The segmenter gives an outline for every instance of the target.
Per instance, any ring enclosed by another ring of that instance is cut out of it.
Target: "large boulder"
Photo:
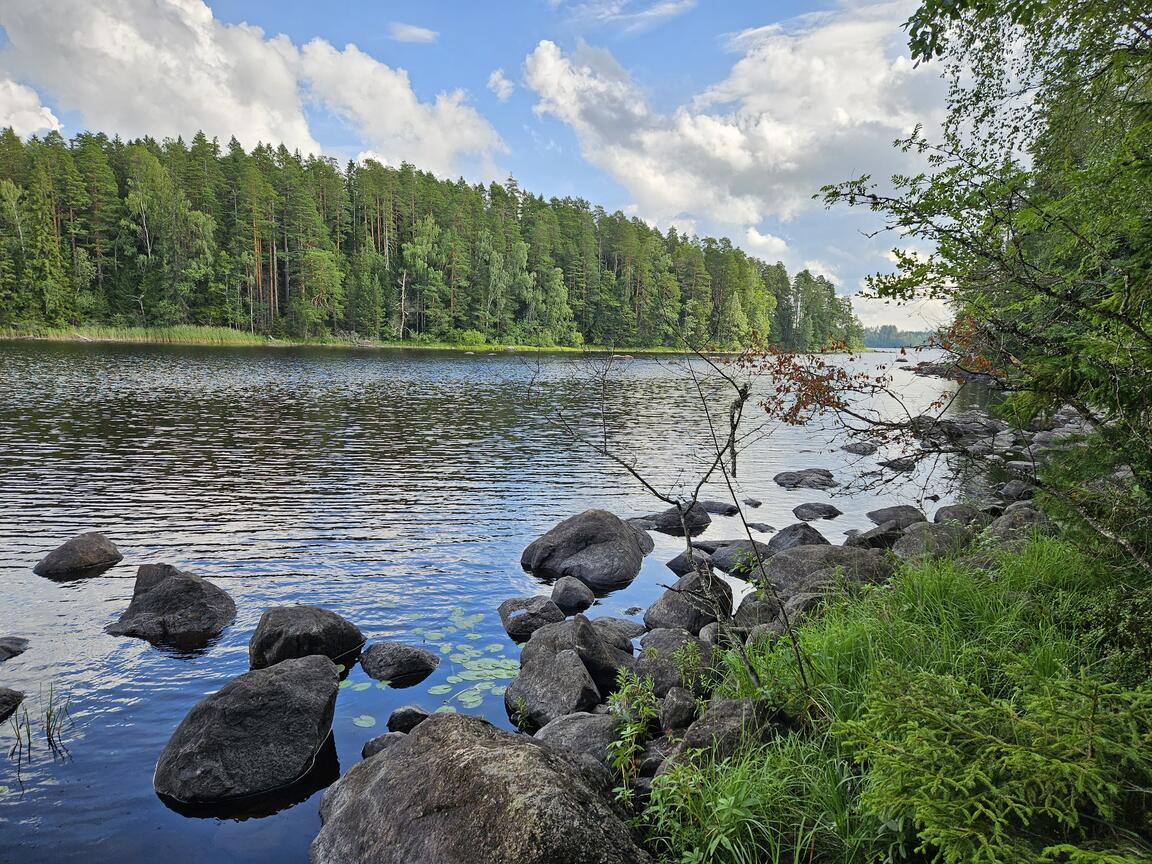
[[[686,550],[667,562],[669,569],[678,576],[683,576],[698,569],[708,569],[711,565],[711,554],[698,549],[691,549],[691,556]]]
[[[628,585],[639,573],[644,556],[653,549],[652,539],[643,531],[626,523],[607,511],[594,509],[565,520],[528,546],[522,554],[521,566],[539,576],[554,580],[568,575],[580,580],[594,590],[605,591]]]
[[[740,747],[763,743],[778,733],[778,712],[765,701],[749,699],[714,699],[703,714],[688,727],[680,744],[661,769],[661,774],[678,761],[686,758],[693,759],[699,754],[707,754],[717,763],[735,754]]]
[[[889,522],[895,522],[901,530],[915,523],[927,521],[926,516],[916,507],[909,505],[897,505],[877,509],[867,513],[867,518],[872,521],[875,525],[879,526]]]
[[[801,546],[818,545],[829,545],[829,541],[816,529],[807,523],[801,522],[786,527],[773,536],[767,545],[770,552],[774,554]]]
[[[825,490],[833,488],[839,485],[830,470],[818,468],[810,468],[797,471],[782,472],[774,476],[774,481],[783,488],[792,490],[799,489],[814,489]]]
[[[614,642],[614,634],[596,627],[592,622],[583,615],[578,615],[573,618],[572,627],[573,647],[596,685],[601,697],[606,697],[615,691],[617,678],[621,668],[630,668],[633,660],[631,646],[629,642],[626,650]]]
[[[23,638],[10,636],[0,638],[0,662],[2,662],[20,655],[26,651],[29,645],[29,641]]]
[[[891,549],[903,535],[903,531],[897,521],[889,521],[867,531],[854,533],[845,541],[844,546],[865,549]]]
[[[575,649],[566,649],[553,654],[545,653],[527,662],[522,661],[520,672],[507,687],[504,696],[506,710],[510,719],[521,728],[539,729],[557,718],[570,714],[590,711],[602,700],[596,685]]]
[[[653,530],[673,536],[685,536],[685,527],[689,536],[694,536],[704,531],[711,523],[711,517],[701,502],[695,502],[683,510],[679,507],[674,506],[662,512],[641,517],[653,525]]]
[[[964,525],[954,522],[930,523],[924,522],[909,526],[902,537],[893,545],[893,553],[899,558],[912,561],[945,557],[960,552],[972,539],[973,531]]]
[[[390,686],[402,688],[415,685],[427,678],[439,665],[440,657],[425,649],[397,642],[377,642],[370,646],[363,654],[360,659],[361,668],[371,677],[377,680],[390,682]]]
[[[651,860],[628,828],[627,815],[612,803],[612,775],[594,760],[497,729],[480,718],[440,713],[382,752],[352,767],[323,797],[320,812],[323,826],[310,849],[311,864],[612,864],[648,864]]]
[[[740,512],[740,508],[735,504],[729,501],[715,500],[701,500],[699,503],[707,513],[714,515],[727,516],[735,516]]]
[[[591,607],[595,601],[595,597],[591,589],[583,582],[571,576],[564,576],[555,582],[551,595],[551,600],[566,616],[582,612]]]
[[[237,798],[267,794],[292,784],[307,774],[330,733],[339,680],[336,665],[326,657],[316,655],[284,661],[268,668],[246,672],[200,701],[180,723],[160,755],[154,774],[154,787],[160,795],[184,804],[211,804]]]
[[[550,599],[544,596],[523,597],[505,600],[498,608],[498,614],[507,633],[515,642],[526,642],[534,632],[545,625],[564,621],[565,613]]]
[[[663,628],[684,629],[695,635],[706,625],[717,620],[719,616],[727,617],[731,613],[732,603],[731,588],[719,578],[710,573],[698,573],[694,572],[682,577],[651,604],[644,614],[644,624],[651,630]]]
[[[8,719],[17,709],[24,699],[24,693],[14,690],[8,688],[0,687],[0,724]]]
[[[1035,485],[1019,479],[1015,479],[1008,482],[1001,487],[999,491],[1000,497],[1007,502],[1013,502],[1030,500],[1034,497],[1036,490]]]
[[[629,619],[606,617],[592,619],[593,626],[600,632],[602,637],[620,650],[631,653],[632,649],[632,640],[641,636],[646,632],[646,627],[638,622]]]
[[[990,515],[969,504],[960,503],[941,507],[937,510],[933,518],[935,523],[954,523],[979,529],[987,526],[993,520]]]
[[[270,608],[264,612],[249,643],[249,662],[252,669],[264,668],[285,660],[313,655],[323,655],[348,668],[354,660],[365,640],[359,628],[334,612],[314,606],[301,605]]]
[[[50,578],[79,578],[96,575],[120,562],[123,557],[113,542],[102,534],[94,532],[82,534],[68,541],[48,554],[35,565],[34,574]]]
[[[616,738],[619,721],[616,717],[605,714],[592,714],[584,712],[558,717],[536,732],[533,738],[550,746],[586,754],[601,763],[608,764],[610,757],[610,746]]]
[[[793,508],[793,513],[796,518],[804,522],[835,518],[843,514],[835,505],[821,502],[803,504]]]
[[[182,571],[169,564],[148,564],[138,567],[132,599],[127,609],[116,622],[104,628],[108,634],[141,638],[153,643],[188,649],[203,647],[211,639],[219,635],[235,616],[236,608],[230,596],[217,586],[194,574]]]
[[[807,590],[814,585],[832,582],[859,583],[880,583],[891,577],[895,571],[892,564],[879,552],[840,546],[826,546],[812,545],[793,548],[772,557],[768,564],[768,574],[780,597],[784,599]]]
[[[769,544],[745,539],[734,541],[717,549],[712,555],[712,565],[733,577],[746,578],[754,578],[758,576],[758,552],[760,560],[766,561],[773,553]]]
[[[522,649],[520,660],[522,667],[542,658],[552,657],[564,650],[588,650],[580,645],[593,646],[597,653],[603,653],[601,647],[611,648],[620,664],[625,665],[633,650],[631,640],[637,635],[636,630],[643,634],[644,628],[635,622],[619,619],[608,618],[591,620],[591,631],[586,630],[588,620],[580,614],[573,618],[556,624],[547,625],[536,631]]]
[[[1001,541],[1024,540],[1037,533],[1047,533],[1050,528],[1051,524],[1047,517],[1039,511],[1031,507],[1021,505],[1014,506],[993,521],[989,529],[989,534],[994,538]]]

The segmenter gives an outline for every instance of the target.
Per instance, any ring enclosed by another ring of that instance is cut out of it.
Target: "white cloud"
[[[506,76],[503,68],[498,68],[491,73],[487,82],[488,89],[492,91],[501,102],[507,102],[515,90],[515,84],[509,79]]]
[[[423,169],[443,174],[453,171],[461,156],[473,156],[486,160],[505,149],[502,140],[489,123],[473,108],[464,104],[465,94],[460,90],[439,94],[433,103],[421,102],[414,93],[406,71],[387,66],[350,44],[340,52],[323,39],[313,39],[297,52],[300,71],[314,97],[356,129],[371,148],[391,165],[407,158]]]
[[[360,134],[362,146],[394,164],[404,160],[445,175],[475,161],[485,167],[504,146],[498,134],[478,112],[466,104],[463,91],[444,92],[428,103],[417,98],[406,72],[381,63],[351,44],[340,50],[318,38],[299,48],[286,36],[269,37],[257,27],[219,22],[203,0],[60,0],[2,0],[0,19],[9,43],[0,53],[0,81],[6,76],[28,81],[66,110],[78,112],[82,127],[128,136],[188,136],[199,129],[225,140],[234,135],[248,148],[261,141],[321,153],[305,114],[306,98],[340,117]]]
[[[806,269],[814,276],[822,276],[835,285],[839,285],[841,281],[839,275],[837,267],[817,259],[809,259],[803,262],[802,269]]]
[[[18,136],[23,137],[60,129],[60,122],[49,108],[41,104],[38,94],[30,88],[9,80],[0,80],[0,128],[11,127]]]
[[[953,312],[944,300],[924,299],[900,303],[862,296],[856,293],[851,299],[854,312],[864,325],[870,327],[892,324],[903,330],[932,330],[952,320]]]
[[[645,31],[694,9],[698,0],[657,0],[653,3],[640,0],[588,0],[590,2],[570,3],[572,18],[583,23],[616,26],[627,32],[636,33]],[[549,4],[554,10],[564,5],[563,0],[549,0]]]
[[[626,188],[645,215],[660,220],[685,213],[732,225],[755,225],[770,217],[787,220],[812,205],[811,197],[821,185],[872,170],[881,175],[897,164],[890,143],[919,122],[937,119],[942,89],[934,69],[915,69],[904,55],[900,23],[908,14],[907,0],[885,0],[749,31],[732,38],[730,47],[741,55],[726,78],[667,113],[653,112],[641,87],[604,51],[582,47],[566,55],[554,43],[543,40],[526,60],[526,83],[538,96],[536,111],[556,117],[577,132],[585,158],[610,174]]]
[[[398,42],[427,44],[433,43],[438,39],[439,33],[431,29],[411,24],[399,22],[392,22],[389,26],[389,34],[391,39]]]
[[[769,261],[777,260],[788,252],[789,247],[785,240],[772,234],[763,234],[755,226],[749,226],[745,233],[743,246],[757,256]]]

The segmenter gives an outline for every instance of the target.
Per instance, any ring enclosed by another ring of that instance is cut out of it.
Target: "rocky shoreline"
[[[1036,489],[1025,476],[1048,449],[1066,446],[1087,429],[1067,411],[1046,428],[1019,434],[982,415],[966,414],[919,425],[920,440],[996,462],[1021,475],[1003,485],[995,503],[942,505],[932,516],[908,504],[868,512],[872,526],[834,545],[813,525],[842,515],[826,501],[803,504],[793,510],[798,521],[777,531],[759,523],[742,538],[696,541],[715,515],[744,514],[736,502],[700,501],[628,520],[603,510],[589,510],[561,522],[524,549],[521,565],[551,587],[550,594],[508,598],[497,611],[509,638],[522,645],[518,671],[504,693],[505,712],[520,732],[501,731],[483,718],[403,706],[388,718],[388,732],[366,743],[362,761],[338,778],[321,754],[332,748],[332,723],[340,682],[357,661],[370,677],[398,686],[418,682],[436,670],[440,656],[401,641],[367,641],[358,627],[330,610],[309,606],[276,607],[265,611],[249,643],[249,670],[193,706],[156,761],[156,793],[177,809],[218,813],[235,806],[251,813],[286,790],[304,790],[299,800],[328,785],[321,804],[322,828],[311,848],[313,862],[610,862],[651,861],[619,800],[644,801],[655,778],[704,751],[721,760],[744,745],[791,733],[790,719],[766,701],[717,698],[712,691],[721,652],[773,644],[831,596],[892,578],[897,562],[946,557],[968,546],[979,534],[1011,547],[1049,524],[1029,502]],[[221,587],[169,565],[141,565],[128,609],[106,632],[184,649],[207,644],[235,619],[236,605]],[[684,538],[684,551],[666,563],[674,579],[637,621],[587,615],[598,597],[631,583],[654,548],[650,530]],[[121,561],[119,550],[102,534],[84,534],[53,550],[36,567],[37,574],[60,580],[88,577]],[[635,752],[623,779],[612,753],[624,723],[635,723],[618,694],[628,680],[642,684],[654,704],[630,740]],[[782,488],[828,490],[839,484],[829,470],[811,468],[776,475]],[[17,710],[23,695],[0,687],[0,720]],[[27,650],[26,640],[0,638],[0,661]]]

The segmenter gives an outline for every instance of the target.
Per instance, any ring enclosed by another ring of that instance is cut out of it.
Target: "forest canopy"
[[[546,200],[521,190],[514,179],[485,186],[437,178],[410,165],[389,167],[370,160],[341,167],[333,160],[262,145],[247,153],[234,138],[225,149],[199,132],[192,140],[123,140],[85,132],[67,141],[57,132],[23,141],[8,128],[0,133],[0,325],[7,330],[103,323],[124,326],[213,325],[272,335],[303,338],[339,335],[375,340],[484,344],[739,347],[755,336],[783,350],[805,351],[863,342],[850,302],[824,277],[751,258],[725,239],[689,237],[570,198]]]

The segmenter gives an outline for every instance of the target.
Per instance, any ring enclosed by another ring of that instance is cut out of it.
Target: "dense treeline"
[[[842,342],[858,344],[861,332],[847,299],[836,296],[832,283],[805,270],[791,278],[781,263],[765,264],[722,240],[658,232],[641,221],[570,198],[546,200],[522,191],[514,180],[486,186],[439,179],[406,164],[394,169],[372,161],[340,167],[335,161],[262,145],[247,153],[234,139],[226,148],[198,133],[193,139],[123,141],[85,132],[68,141],[56,133],[24,142],[9,129],[0,133],[0,326],[64,326],[94,322],[131,326],[206,324],[298,338],[347,333],[369,339],[553,345],[740,345],[756,334],[787,350],[814,350]]]
[[[928,344],[933,335],[931,331],[908,331],[900,330],[894,325],[882,325],[882,326],[864,328],[862,335],[864,345],[871,348],[889,348],[920,347]]]

